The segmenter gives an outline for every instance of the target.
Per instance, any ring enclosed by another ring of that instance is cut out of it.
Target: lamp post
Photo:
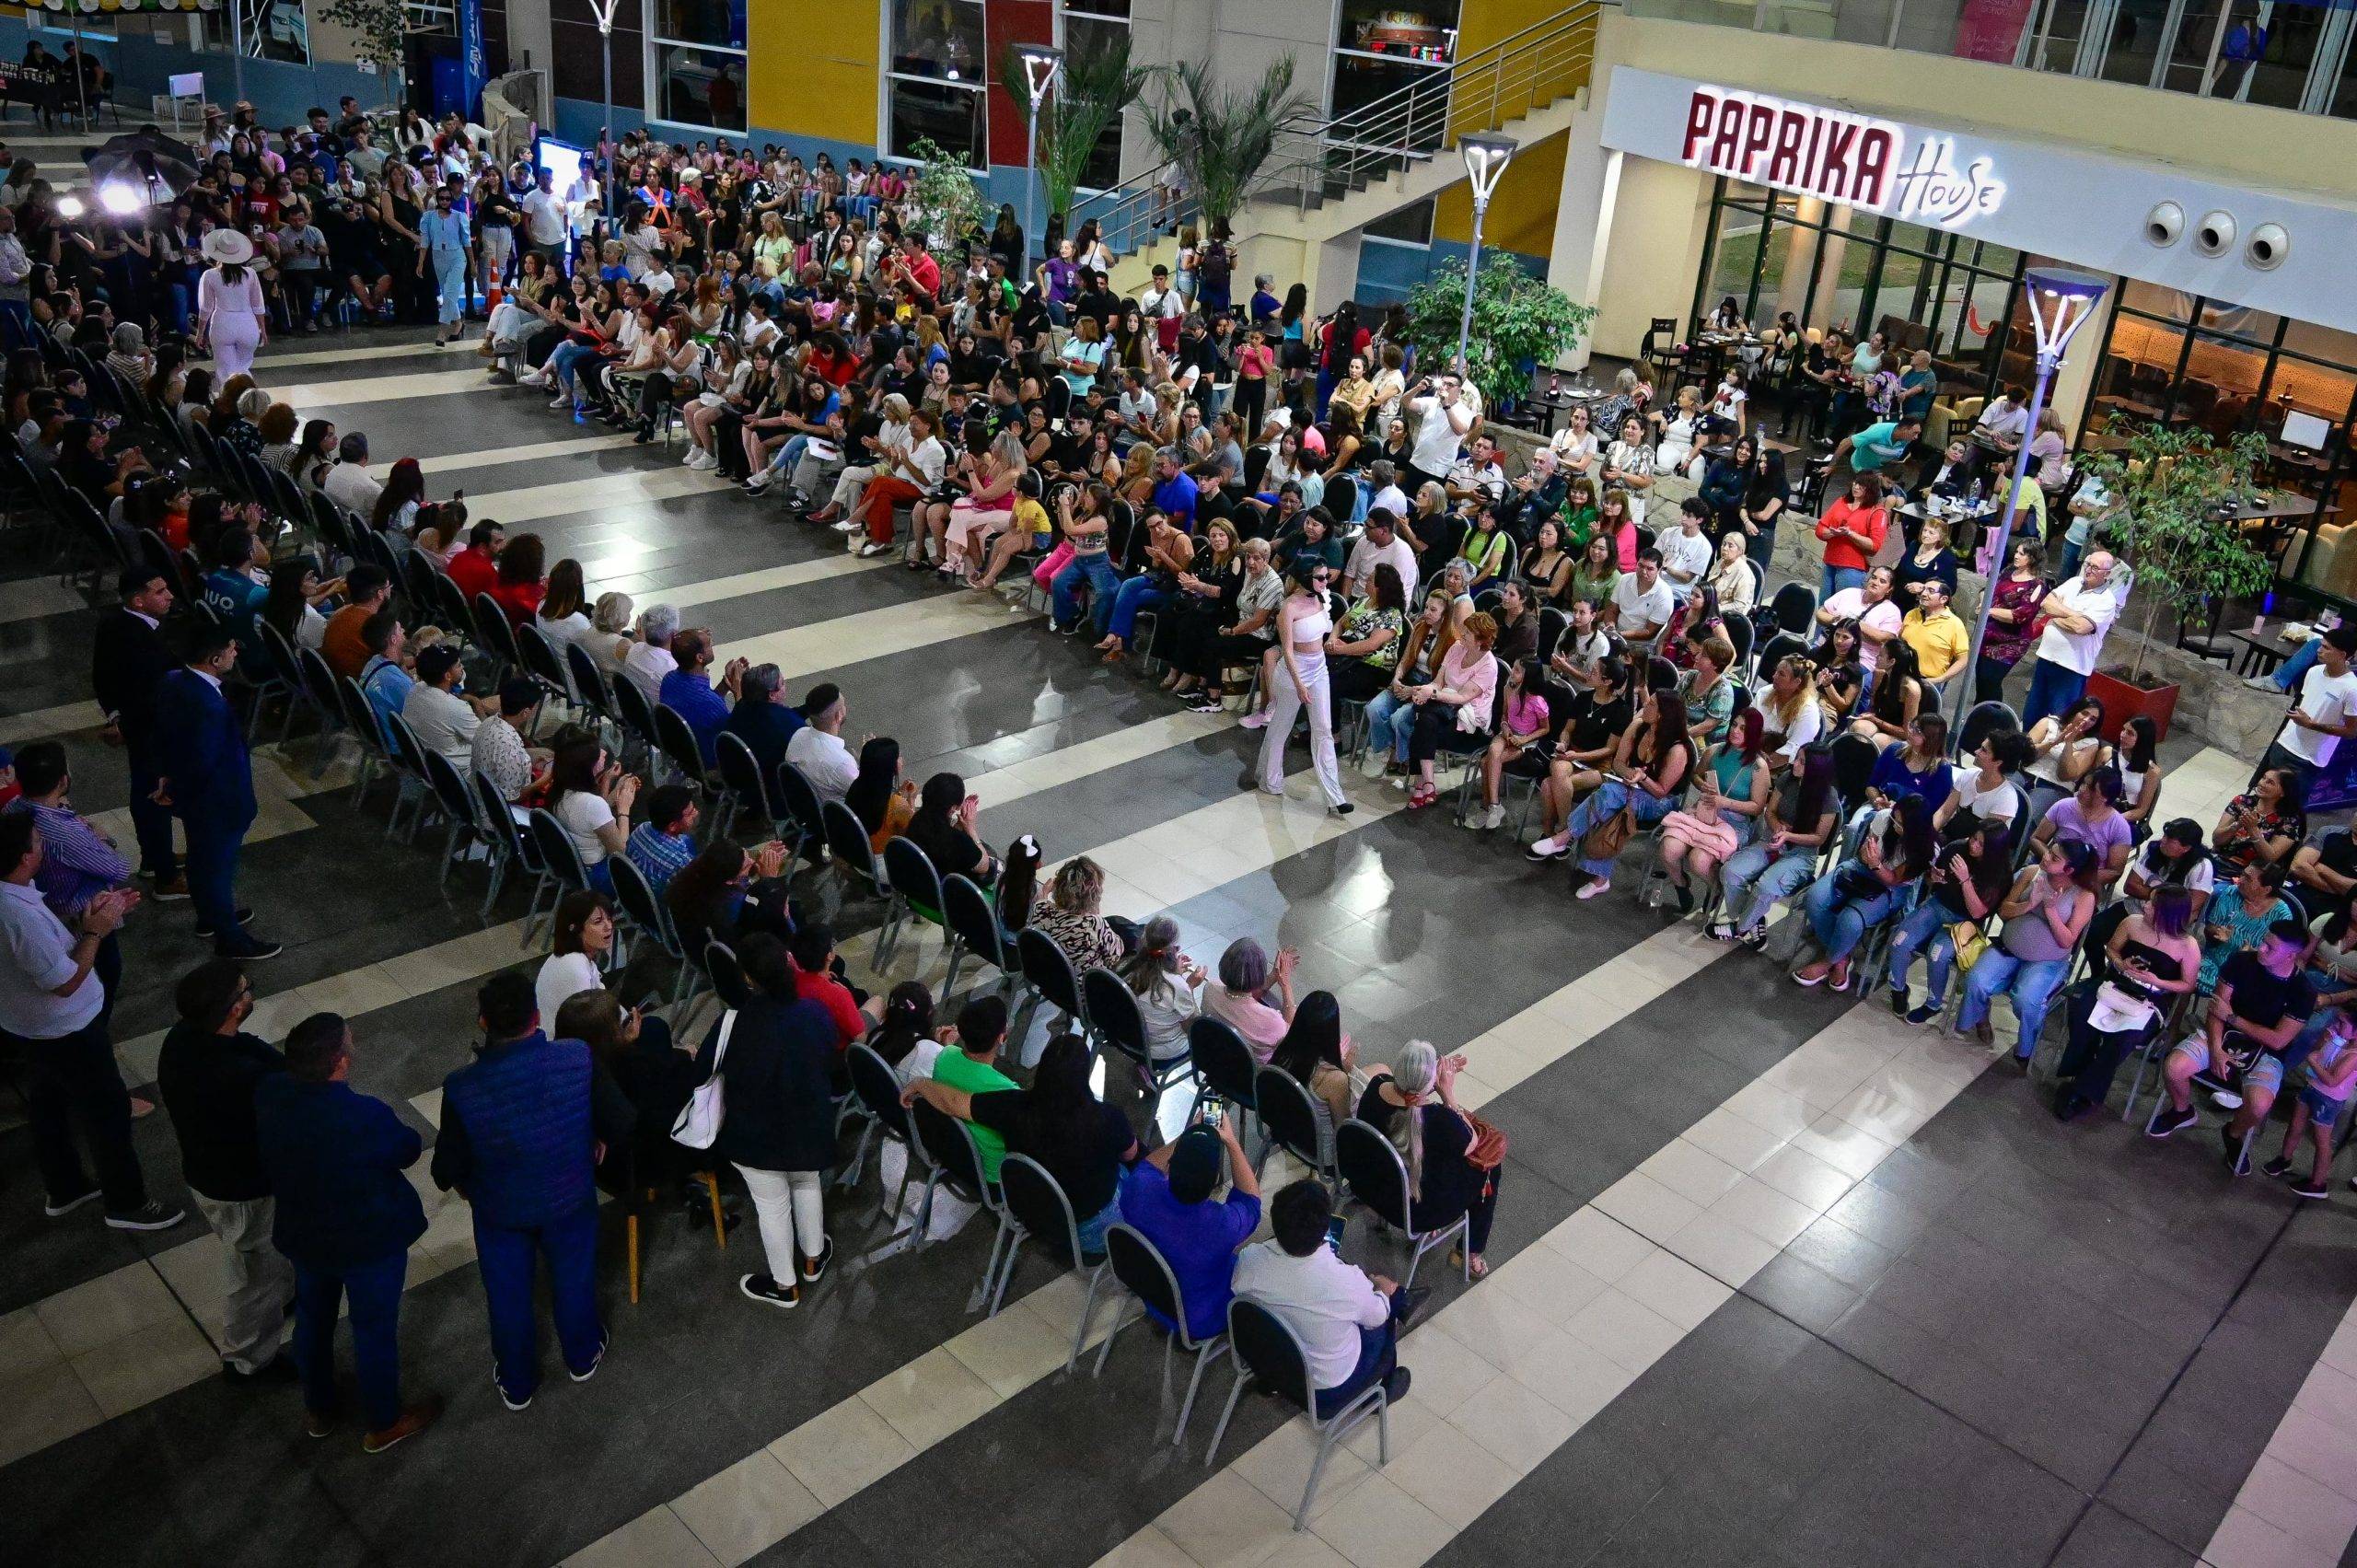
[[[599,134],[601,142],[619,144],[613,134],[612,53],[613,19],[620,0],[593,0],[593,11],[601,39],[603,81],[602,93],[602,122]],[[608,149],[603,159],[602,218],[609,235],[616,233],[614,202],[614,155]]]
[[[1038,208],[1037,133],[1040,110],[1047,93],[1062,64],[1063,51],[1045,44],[1018,43],[1015,49],[1023,71],[1028,98],[1028,110],[1026,205],[1026,262],[1031,247],[1037,244],[1045,257]]]
[[[243,68],[244,50],[242,26],[242,10],[246,0],[228,0],[232,51],[233,89],[235,101],[243,101]]]
[[[2092,316],[2108,284],[2105,277],[2073,269],[2038,267],[2026,271],[2023,286],[2035,336],[2035,375],[2025,430],[2014,467],[2013,482],[2000,520],[1978,553],[1984,584],[1969,650],[1967,679],[1978,681],[1978,665],[1996,587],[2010,553],[2010,538],[2019,512],[2033,440],[2053,377],[2061,367],[2070,341]],[[1965,726],[1959,722],[1954,730],[1959,747]]]
[[[1519,145],[1514,138],[1493,134],[1475,134],[1460,138],[1460,148],[1471,187],[1473,217],[1471,244],[1468,265],[1457,360],[1459,373],[1469,377],[1469,331],[1480,263],[1482,227],[1486,208]]]

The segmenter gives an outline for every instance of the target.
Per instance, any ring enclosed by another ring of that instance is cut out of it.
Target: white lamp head
[[[1049,45],[1019,42],[1014,47],[1022,68],[1030,100],[1030,107],[1035,112],[1044,99],[1063,60],[1063,51]]]
[[[1484,204],[1490,200],[1518,147],[1518,143],[1512,137],[1492,134],[1476,134],[1460,138],[1460,151],[1466,165],[1474,200]]]
[[[2025,274],[2024,286],[2039,356],[2060,359],[2072,337],[2091,318],[2108,285],[2107,278],[2090,273],[2061,267],[2032,267]]]

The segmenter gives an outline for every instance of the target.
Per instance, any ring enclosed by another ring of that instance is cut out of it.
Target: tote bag
[[[723,1066],[737,1012],[731,1008],[722,1020],[710,1076],[694,1089],[672,1126],[671,1136],[675,1142],[688,1148],[709,1150],[715,1141],[725,1116]]]

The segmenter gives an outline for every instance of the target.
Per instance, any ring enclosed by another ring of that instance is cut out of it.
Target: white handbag
[[[733,1008],[725,1015],[721,1024],[710,1076],[694,1089],[670,1129],[673,1141],[686,1147],[708,1151],[716,1139],[725,1116],[723,1065],[737,1014]]]

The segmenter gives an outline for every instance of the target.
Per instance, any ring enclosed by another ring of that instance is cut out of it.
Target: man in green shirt
[[[1838,470],[1846,458],[1852,473],[1876,472],[1905,459],[1922,435],[1922,421],[1904,417],[1868,425],[1839,444],[1830,459],[1831,468]]]
[[[956,1019],[956,1043],[942,1051],[935,1063],[932,1075],[935,1081],[972,1095],[1021,1087],[996,1066],[1008,1027],[1008,1010],[1003,998],[988,993],[964,1005]],[[1003,1134],[976,1121],[967,1124],[980,1155],[984,1179],[995,1184],[1006,1149]]]

